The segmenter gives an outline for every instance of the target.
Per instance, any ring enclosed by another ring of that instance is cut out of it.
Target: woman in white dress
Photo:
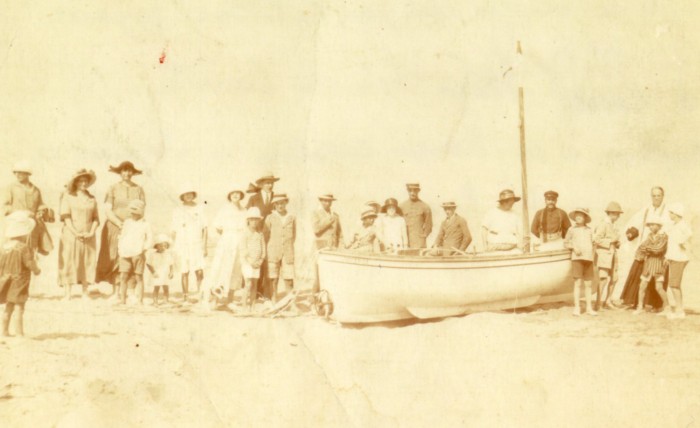
[[[246,211],[241,203],[245,194],[240,190],[232,190],[227,195],[228,202],[218,212],[212,224],[219,236],[210,271],[204,281],[202,302],[206,302],[212,294],[219,299],[223,300],[228,298],[230,290],[240,288],[242,280],[237,254],[239,241],[246,227]]]
[[[386,214],[381,221],[381,241],[386,251],[393,253],[397,252],[408,247],[407,227],[397,200],[392,197],[386,200],[381,212]]]

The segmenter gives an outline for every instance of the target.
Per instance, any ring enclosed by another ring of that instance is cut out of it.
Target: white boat
[[[367,323],[416,318],[425,319],[464,315],[473,312],[514,309],[548,301],[556,301],[570,295],[572,282],[570,251],[566,250],[510,255],[499,255],[451,256],[445,257],[357,254],[352,252],[322,250],[318,257],[318,272],[321,289],[326,291],[333,305],[332,318],[342,323]]]

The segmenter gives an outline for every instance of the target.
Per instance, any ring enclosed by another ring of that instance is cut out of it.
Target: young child
[[[650,231],[649,235],[641,244],[638,251],[644,255],[644,263],[638,295],[637,308],[634,312],[636,316],[644,311],[644,298],[648,284],[652,277],[655,279],[655,287],[657,292],[661,298],[663,303],[663,314],[669,315],[671,311],[666,293],[663,286],[665,269],[664,262],[664,258],[667,248],[668,238],[666,234],[660,232],[664,221],[658,215],[650,215],[647,220],[646,225]]]
[[[600,281],[598,286],[596,304],[596,309],[599,309],[603,291],[607,288],[607,293],[602,306],[609,309],[617,309],[611,301],[615,285],[618,279],[618,260],[617,251],[620,247],[620,241],[621,233],[616,222],[619,218],[622,211],[621,206],[616,202],[610,202],[605,210],[607,217],[595,228],[594,237],[594,242],[597,258],[597,264]]]
[[[400,207],[397,200],[393,198],[386,199],[382,212],[387,214],[382,220],[382,236],[381,240],[388,252],[396,253],[400,250],[404,249],[408,247],[408,243],[407,226]]]
[[[16,336],[24,337],[23,320],[24,309],[28,296],[31,274],[37,275],[41,272],[34,259],[31,249],[28,244],[29,237],[37,224],[29,211],[16,211],[6,217],[6,229],[5,236],[8,240],[0,249],[0,304],[5,302],[5,309],[2,319],[2,336],[9,337],[9,324],[16,305],[18,309],[16,319]]]
[[[354,235],[353,240],[345,247],[358,252],[369,254],[379,252],[379,248],[376,229],[374,225],[377,215],[376,211],[372,209],[368,209],[361,214],[362,229]]]
[[[668,248],[666,254],[666,264],[669,270],[669,276],[668,287],[672,291],[676,304],[676,310],[674,314],[667,316],[670,318],[685,318],[685,312],[683,308],[681,285],[684,270],[690,259],[688,252],[692,235],[692,231],[688,224],[684,218],[684,205],[677,203],[670,205],[668,209],[672,223],[667,232],[668,238]]]
[[[147,261],[147,266],[151,274],[151,280],[153,287],[153,306],[159,306],[159,291],[162,286],[166,304],[169,302],[169,283],[173,276],[174,258],[169,250],[170,244],[169,237],[165,234],[159,234],[156,238],[154,244],[155,251],[148,252]]]
[[[593,316],[597,315],[592,306],[592,296],[591,283],[594,274],[593,269],[593,234],[588,224],[592,221],[587,208],[578,208],[568,214],[569,216],[576,224],[568,230],[564,242],[565,247],[572,250],[572,259],[574,283],[574,305],[573,316],[580,316],[580,288],[582,282],[585,288],[586,308],[586,314]]]
[[[260,276],[260,268],[266,256],[266,251],[264,237],[260,230],[260,223],[262,219],[260,211],[256,206],[248,209],[246,214],[247,228],[239,244],[239,254],[242,273],[245,281],[245,289],[242,301],[243,308],[247,305],[249,310],[252,310],[257,297],[257,283]]]
[[[129,202],[128,206],[130,217],[124,220],[119,237],[118,244],[120,283],[120,297],[119,304],[126,304],[128,282],[131,276],[135,279],[139,304],[143,304],[144,285],[143,282],[143,274],[146,262],[145,251],[150,248],[152,239],[152,233],[150,225],[144,219],[145,204],[141,199],[136,199]]]
[[[294,248],[296,233],[296,218],[287,211],[288,197],[282,193],[273,195],[271,202],[274,208],[273,212],[264,219],[264,234],[267,244],[267,249],[268,276],[272,293],[271,297],[274,304],[277,302],[277,292],[280,276],[284,281],[286,295],[292,291],[295,273],[294,268]]]
[[[189,282],[189,272],[194,270],[197,283],[197,292],[200,291],[203,275],[204,260],[207,256],[207,223],[203,206],[195,202],[197,194],[189,185],[180,195],[182,205],[174,210],[172,220],[172,236],[180,270],[183,296],[183,301],[188,302]]]

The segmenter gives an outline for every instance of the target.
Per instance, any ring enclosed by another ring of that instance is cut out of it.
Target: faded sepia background
[[[626,211],[622,222],[648,202],[652,184],[666,188],[666,202],[682,201],[691,214],[698,211],[700,100],[700,5],[697,1],[579,2],[555,1],[468,1],[435,2],[287,1],[153,1],[70,1],[0,2],[0,183],[12,181],[11,166],[17,159],[30,159],[34,166],[33,182],[42,189],[46,202],[56,210],[63,185],[77,168],[95,169],[98,179],[92,190],[99,200],[118,178],[107,167],[129,159],[145,172],[135,180],[145,188],[148,202],[147,218],[158,232],[166,230],[181,187],[193,181],[212,218],[230,190],[244,187],[267,169],[281,177],[274,190],[287,192],[299,221],[298,251],[306,255],[310,247],[309,218],[319,193],[334,193],[344,227],[351,231],[366,199],[406,198],[404,182],[420,181],[423,199],[433,207],[436,231],[443,216],[438,204],[448,199],[457,201],[476,238],[483,214],[495,204],[499,190],[512,186],[520,195],[517,84],[524,86],[531,214],[541,207],[544,190],[558,189],[562,208],[589,207],[597,223],[607,202],[617,200]],[[698,301],[696,260],[691,266],[690,294]],[[522,42],[522,58],[514,52],[517,40]],[[56,253],[42,263],[54,263]]]

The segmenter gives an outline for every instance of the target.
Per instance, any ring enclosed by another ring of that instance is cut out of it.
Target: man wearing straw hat
[[[338,214],[332,211],[332,203],[336,200],[332,194],[324,194],[317,197],[322,207],[313,212],[312,217],[312,227],[315,238],[315,246],[317,250],[324,249],[336,249],[340,246],[344,246],[342,229]],[[314,282],[313,291],[318,292],[320,285],[317,276]]]
[[[256,180],[255,185],[259,190],[250,197],[246,208],[257,207],[259,210],[264,220],[271,212],[273,208],[272,199],[274,196],[273,188],[275,183],[281,179],[275,176],[270,171],[263,174]],[[253,189],[250,187],[249,192]]]
[[[484,247],[488,252],[495,251],[514,251],[521,245],[522,239],[522,223],[520,218],[512,209],[514,203],[522,199],[516,196],[512,190],[507,189],[500,192],[498,202],[498,206],[487,213],[482,223],[482,239]]]
[[[407,183],[406,187],[410,198],[399,205],[407,225],[408,243],[408,248],[427,248],[426,239],[430,235],[433,226],[431,209],[426,203],[419,198],[420,187],[420,183]]]
[[[548,243],[555,242],[560,243],[563,247],[563,239],[566,235],[566,233],[571,226],[571,223],[566,212],[556,206],[559,194],[556,191],[551,190],[544,192],[545,204],[545,208],[538,210],[535,215],[531,227],[532,234],[539,238],[541,243]]]
[[[446,216],[445,220],[441,224],[440,229],[433,245],[434,248],[441,248],[446,255],[454,254],[456,249],[460,252],[464,252],[468,247],[472,241],[472,237],[465,219],[456,213],[457,203],[450,201],[442,204],[442,208],[444,209]]]
[[[33,218],[37,221],[33,231],[30,235],[28,244],[33,253],[36,251],[46,256],[53,248],[52,242],[44,224],[44,212],[46,208],[44,204],[41,192],[29,179],[33,172],[30,164],[26,161],[19,161],[13,167],[13,172],[16,178],[15,182],[9,185],[4,196],[3,209],[6,216],[18,211],[27,211],[31,213]]]

